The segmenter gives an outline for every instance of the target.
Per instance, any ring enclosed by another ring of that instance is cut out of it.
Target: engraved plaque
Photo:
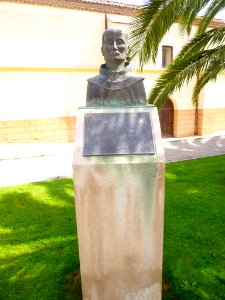
[[[84,126],[84,145],[83,156],[114,155],[150,154],[155,154],[155,146],[152,131],[152,126],[149,113],[145,112],[139,112],[137,113],[94,113],[85,115]]]

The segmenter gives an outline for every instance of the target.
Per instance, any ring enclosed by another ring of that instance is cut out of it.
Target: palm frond
[[[221,28],[214,28],[202,34],[195,37],[183,47],[177,56],[177,58],[182,58],[191,53],[201,51],[201,50],[209,48],[223,44],[225,41],[225,27]]]
[[[150,60],[155,62],[160,42],[164,36],[174,23],[179,22],[181,30],[185,33],[190,34],[193,25],[199,12],[204,8],[206,10],[204,15],[199,22],[199,28],[194,38],[184,46],[174,61],[168,68],[163,75],[159,77],[148,98],[149,103],[155,103],[159,108],[176,89],[180,89],[185,82],[189,82],[195,75],[198,79],[193,92],[193,102],[197,102],[198,98],[198,94],[208,81],[216,77],[218,73],[224,70],[225,60],[224,48],[225,38],[225,26],[220,28],[214,28],[207,31],[210,22],[221,9],[225,8],[225,0],[149,0],[146,4],[140,11],[135,19],[130,31],[131,59],[137,58],[139,65],[139,70],[142,70],[144,65]]]
[[[209,25],[209,24],[216,15],[219,12],[223,9],[225,8],[225,0],[215,0],[217,1],[212,1],[206,11],[204,15],[199,24],[198,29],[197,35],[201,35],[202,33],[206,31],[206,30]]]
[[[216,69],[212,76],[214,76],[220,71],[224,68],[225,60],[225,46],[223,45],[217,47],[213,49],[203,50],[199,52],[195,52],[184,58],[176,58],[172,64],[170,65],[165,73],[159,77],[148,98],[148,103],[154,103],[157,107],[161,107],[161,106],[174,91],[181,88],[185,82],[187,83],[197,74],[204,74],[205,70],[210,70],[216,62],[220,61],[220,68]],[[199,83],[196,91],[204,85],[204,76],[201,84]]]
[[[180,22],[181,29],[189,34],[194,21],[199,11],[205,7],[211,0],[195,0],[197,1],[189,0],[149,0],[140,10],[135,18],[130,31],[131,58],[134,59],[134,58],[138,59],[139,65],[139,69],[143,70],[143,65],[151,59],[155,63],[159,45],[163,37],[175,22]],[[218,0],[221,1],[225,1],[225,0]]]
[[[152,0],[148,2],[148,6],[144,6],[140,11],[131,27],[130,35],[131,55],[132,59],[137,56],[139,61],[139,68],[142,69],[144,64],[151,59],[155,62],[158,50],[159,44],[163,37],[172,25],[175,22],[179,19],[182,12],[182,7],[180,4],[181,0]]]
[[[179,21],[180,21],[180,23],[181,31],[186,33],[189,35],[191,31],[192,27],[193,24],[200,11],[206,7],[210,2],[210,0],[197,0],[195,1],[190,0],[186,1],[185,0],[185,5],[183,8],[183,13]]]
[[[198,101],[199,94],[200,92],[209,81],[215,80],[217,79],[217,75],[225,70],[225,46],[223,46],[218,48],[216,52],[212,55],[209,63],[207,68],[206,69],[205,68],[203,73],[201,73],[197,81],[193,91],[192,100],[195,105]]]

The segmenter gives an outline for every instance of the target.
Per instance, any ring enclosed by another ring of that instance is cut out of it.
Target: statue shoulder
[[[144,79],[145,78],[140,76],[136,76],[132,73],[128,73],[130,74],[127,74],[126,79],[127,80],[131,83],[133,84],[139,82],[139,81],[143,81]]]
[[[97,75],[93,77],[87,79],[88,83],[91,83],[98,86],[102,86],[106,81],[107,80],[106,76],[105,76],[101,74],[100,74],[98,75]]]

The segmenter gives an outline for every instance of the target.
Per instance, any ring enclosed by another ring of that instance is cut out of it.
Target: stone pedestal
[[[164,151],[162,143],[157,110],[154,106],[143,106],[141,107],[133,107],[90,109],[86,108],[80,109],[77,124],[73,165],[76,200],[76,212],[82,285],[83,299],[87,300],[134,300],[138,299],[155,300],[161,299],[162,264],[163,230],[164,210]],[[136,113],[139,112],[146,112],[150,115],[155,154],[105,155],[96,155],[84,156],[84,119],[87,114],[98,113]]]

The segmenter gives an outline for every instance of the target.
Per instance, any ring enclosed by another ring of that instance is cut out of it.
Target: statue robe
[[[86,101],[86,106],[106,106],[129,105],[146,105],[146,96],[144,87],[143,82],[144,78],[142,77],[133,76],[127,63],[126,68],[119,72],[111,71],[107,70],[106,66],[107,65],[103,64],[100,69],[100,74],[94,77],[88,79],[88,83]]]

